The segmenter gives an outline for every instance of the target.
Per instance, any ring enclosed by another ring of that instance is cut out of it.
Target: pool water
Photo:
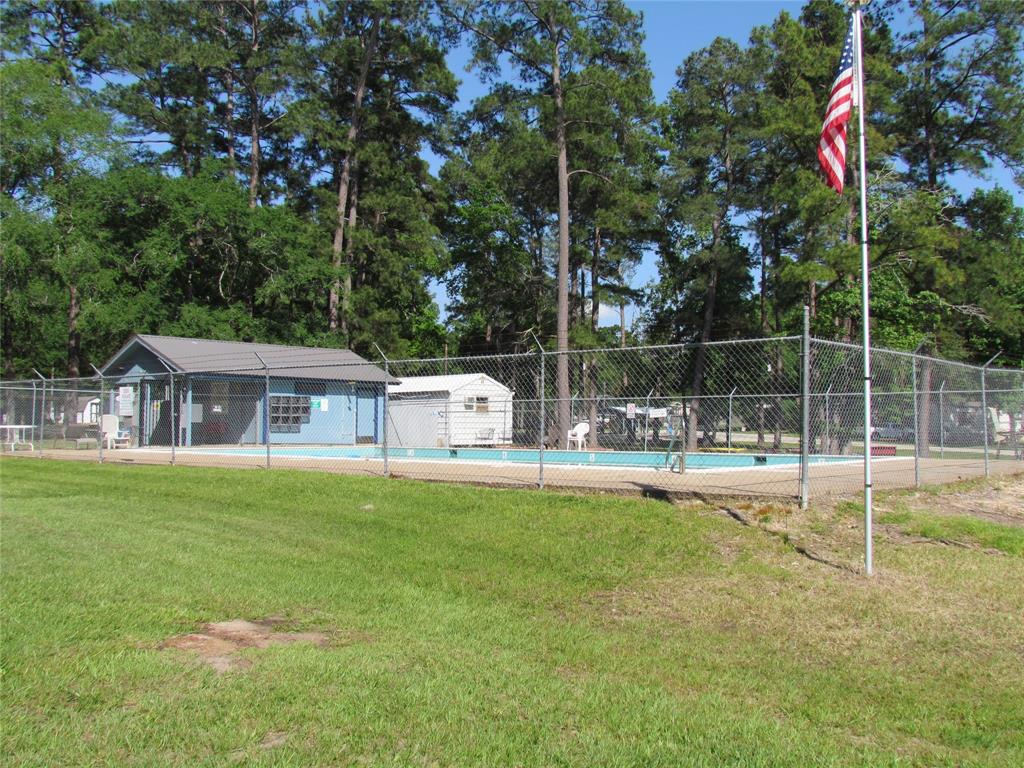
[[[535,449],[488,448],[397,448],[388,448],[388,458],[394,460],[461,461],[495,463],[513,463],[538,464],[540,459],[540,451]],[[665,467],[669,459],[664,452],[544,450],[544,464],[557,465],[654,468]],[[697,469],[794,466],[800,463],[800,455],[688,453],[686,457],[686,468]],[[378,446],[321,446],[289,447],[271,446],[271,457],[319,459],[383,459],[383,449]],[[266,447],[240,448],[193,449],[204,454],[242,456],[265,456]],[[856,461],[857,457],[835,456],[810,456],[809,461],[814,464]],[[675,462],[677,455],[673,454],[670,460]]]

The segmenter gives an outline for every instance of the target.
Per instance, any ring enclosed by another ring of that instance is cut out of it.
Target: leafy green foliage
[[[821,118],[848,23],[846,8],[833,0],[808,0],[797,16],[784,12],[743,44],[721,39],[687,57],[665,105],[654,104],[639,13],[619,2],[354,2],[331,5],[302,0],[112,3],[13,0],[0,6],[0,90],[0,324],[3,374],[86,373],[135,330],[344,347],[371,354],[375,343],[396,356],[524,349],[535,335],[565,346],[782,334],[799,331],[802,304],[810,305],[815,334],[854,341],[861,314],[855,131],[851,129],[846,193],[839,198],[822,185],[815,155]],[[1001,349],[1004,365],[1024,362],[1024,214],[1006,189],[955,194],[953,180],[1001,166],[1020,177],[1024,162],[1022,5],[978,0],[891,0],[866,6],[865,38],[874,338],[880,344],[982,361]],[[490,89],[463,115],[451,114],[458,87],[445,55],[461,41]],[[598,322],[601,310],[638,303],[644,322],[614,339]],[[658,259],[655,283],[637,287],[632,276],[645,253]],[[446,161],[437,179],[421,155],[426,146]],[[559,388],[594,386],[559,371]],[[449,295],[443,319],[432,293],[441,284]]]

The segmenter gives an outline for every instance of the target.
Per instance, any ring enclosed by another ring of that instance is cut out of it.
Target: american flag
[[[837,76],[833,84],[817,152],[820,165],[826,176],[828,185],[841,194],[843,190],[845,173],[847,124],[850,118],[856,89],[854,78],[854,19],[851,18],[850,28],[844,45]]]

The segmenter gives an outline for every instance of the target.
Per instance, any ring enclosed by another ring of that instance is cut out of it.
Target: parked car
[[[893,422],[889,422],[880,425],[872,430],[872,439],[881,442],[906,443],[913,443],[915,438],[914,432],[912,428],[906,427]]]

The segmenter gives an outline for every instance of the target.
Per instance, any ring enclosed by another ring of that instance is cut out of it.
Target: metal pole
[[[176,436],[174,420],[174,415],[175,407],[173,370],[163,359],[158,357],[158,360],[164,368],[168,371],[170,383],[170,389],[169,400],[170,406],[169,423],[171,454],[171,465],[174,465],[176,460]]]
[[[986,393],[986,377],[987,369],[1003,352],[999,351],[987,361],[982,368],[981,375],[982,414],[984,446],[983,444],[984,468],[984,475],[987,479],[990,473],[989,462],[989,444],[988,415]]]
[[[269,368],[263,359],[258,353],[254,352],[255,355],[264,369],[265,373],[264,414],[264,432],[266,453],[265,458],[265,468],[269,470],[271,466],[270,424],[270,381]]]
[[[383,430],[382,448],[383,458],[383,472],[385,477],[389,476],[388,422],[389,416],[389,360],[378,345],[375,342],[374,345],[384,362],[385,377],[384,384],[384,401]],[[450,430],[450,419],[446,417],[446,430]],[[447,373],[447,357],[445,363]],[[450,437],[446,440],[450,445]]]
[[[383,468],[385,476],[389,476],[389,455],[388,438],[389,416],[389,362],[385,356],[384,365],[385,372],[384,391],[384,411],[382,421],[382,431]]]
[[[831,454],[832,447],[830,437],[830,393],[833,385],[831,383],[826,391],[825,396],[825,453]]]
[[[545,446],[544,438],[545,432],[546,409],[545,398],[546,383],[545,370],[545,356],[543,347],[535,333],[531,329],[529,332],[537,346],[540,359],[538,395],[539,412],[538,435],[538,485],[539,489],[544,489],[544,468]]]
[[[36,386],[34,382],[32,382],[32,427],[33,443],[37,443],[38,439],[36,433]]]
[[[545,357],[542,347],[540,353],[540,390],[539,395],[540,415],[538,440],[539,444],[538,477],[539,488],[544,489],[545,430],[546,414],[546,390]]]
[[[728,410],[727,433],[727,449],[731,452],[732,444],[732,434],[733,412],[733,397],[738,388],[739,387],[734,386],[728,397]]]
[[[653,392],[653,387],[647,395],[645,405],[645,416],[644,439],[644,445],[643,449],[645,453],[647,452],[648,434],[650,415],[650,399]]]
[[[854,9],[854,38],[856,62],[856,92],[858,107],[858,138],[859,154],[861,263],[862,279],[862,315],[864,398],[864,505],[865,512],[864,549],[865,574],[869,576],[873,574],[872,529],[871,425],[871,388],[870,311],[868,231],[867,207],[865,119],[862,41],[862,10],[859,2]]]
[[[915,488],[920,488],[920,446],[917,379],[917,354],[923,345],[923,341],[915,350],[911,358],[912,368],[912,384],[913,412],[914,428],[913,432],[914,438],[914,466]]]
[[[42,455],[42,447],[45,436],[45,421],[46,399],[46,378],[33,367],[32,370],[42,381],[41,405],[40,410],[40,422],[39,437],[37,452],[40,458]]]
[[[940,459],[944,459],[944,405],[943,401],[944,395],[945,379],[940,386],[939,393],[939,414],[940,436]]]
[[[801,394],[801,451],[800,474],[800,492],[801,510],[807,510],[809,501],[809,449],[810,427],[810,327],[809,308],[806,304],[803,309],[802,369]]]
[[[104,382],[104,378],[101,372],[95,366],[90,363],[90,365],[96,373],[100,380],[100,415],[99,413],[100,422],[98,432],[98,459],[99,463],[104,463],[104,445],[102,425],[102,413],[105,394]]]
[[[171,453],[171,464],[174,465],[176,461],[176,452],[177,434],[175,422],[175,398],[173,372],[169,373],[170,385],[170,408],[169,421],[170,431]]]

